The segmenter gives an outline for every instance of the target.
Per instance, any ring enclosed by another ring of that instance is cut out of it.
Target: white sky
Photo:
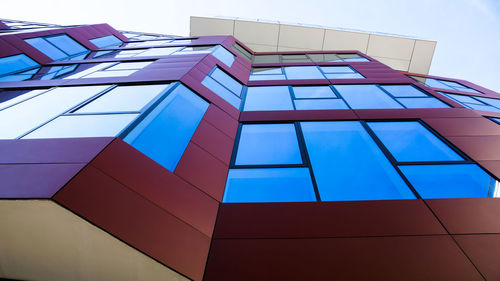
[[[359,29],[407,35],[438,41],[430,73],[432,75],[464,79],[499,92],[500,88],[500,0],[316,0],[253,0],[249,1],[221,0],[120,0],[87,0],[83,1],[69,0],[1,0],[0,18],[14,19],[61,24],[81,24],[108,23],[117,29],[183,35],[189,35],[189,16],[227,16],[265,19]]]

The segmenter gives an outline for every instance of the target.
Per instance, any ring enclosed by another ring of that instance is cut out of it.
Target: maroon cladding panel
[[[113,138],[103,137],[98,138],[76,138],[54,139],[33,139],[11,140],[0,140],[0,163],[6,164],[13,163],[86,163],[91,160],[114,139]]]
[[[59,192],[55,195],[54,199],[64,206],[137,249],[156,259],[162,263],[196,280],[201,280],[205,265],[210,243],[210,238],[170,214],[143,197],[92,166],[88,166]]]
[[[1,21],[0,22],[0,29],[9,29],[9,26]]]
[[[259,280],[263,281],[280,280],[294,281],[315,280],[328,280],[345,281],[349,280],[412,281],[446,280],[463,281],[483,280],[478,272],[462,253],[459,248],[449,236],[412,236],[390,237],[352,238],[285,239],[216,239],[212,245],[204,281],[252,281]]]
[[[234,139],[236,135],[238,127],[238,121],[234,119],[229,115],[225,112],[220,109],[216,106],[212,104],[207,110],[203,118],[206,121],[224,133],[231,138]]]
[[[476,136],[454,137],[448,137],[447,139],[449,140],[462,151],[472,158],[477,161],[488,160],[500,160],[500,134],[495,136]]]
[[[194,143],[190,142],[176,168],[174,173],[205,192],[218,201],[222,201],[228,169],[228,165],[219,160],[202,148]]]
[[[478,269],[488,281],[496,281],[500,280],[500,235],[455,235],[454,237],[458,243]]]
[[[300,238],[371,236],[406,235],[446,234],[446,232],[421,200],[382,200],[378,201],[325,202],[287,203],[261,203],[257,204],[249,203],[225,203],[221,205],[214,235],[215,238]]]
[[[22,52],[10,44],[5,40],[0,37],[0,57],[4,57],[14,55],[19,54]]]
[[[472,111],[468,109],[462,108],[428,108],[426,109],[358,109],[354,110],[360,119],[382,119],[405,118],[421,118],[444,117],[479,117],[479,115]]]
[[[477,118],[424,118],[423,121],[429,125],[437,131],[443,136],[468,136],[491,135],[500,135],[500,126],[488,119],[481,117]]]
[[[140,195],[149,200],[164,210],[168,212],[202,232],[211,238],[218,209],[218,202],[203,192],[186,182],[120,139],[115,139],[115,141],[110,145],[93,160],[91,164]]]
[[[429,199],[425,200],[450,234],[486,233],[500,233],[500,199],[496,198],[466,198],[462,199]]]
[[[481,161],[477,162],[484,168],[487,169],[487,170],[498,178],[500,179],[500,160],[495,160],[497,161]]]
[[[1,181],[0,188],[0,198],[50,198],[83,168],[86,164],[27,164],[5,165],[0,165],[0,177]]]
[[[240,122],[265,121],[285,121],[308,120],[355,120],[359,119],[353,110],[291,110],[289,111],[247,111],[241,112],[240,117]]]
[[[208,152],[223,162],[227,165],[229,165],[230,160],[233,148],[234,140],[225,135],[224,133],[206,121],[202,120],[196,130],[191,140],[191,141],[195,143]]]

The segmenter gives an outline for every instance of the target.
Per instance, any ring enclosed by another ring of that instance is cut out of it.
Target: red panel
[[[0,188],[0,198],[50,198],[86,165],[84,164],[18,164],[14,165],[0,165],[0,177],[1,181]]]
[[[235,138],[237,132],[238,126],[238,121],[234,119],[229,115],[216,106],[212,104],[207,110],[203,118],[206,121],[211,124],[215,127],[223,132],[228,136],[233,139]]]
[[[247,111],[241,112],[240,117],[240,122],[263,121],[284,121],[307,120],[357,120],[359,119],[353,110],[349,110],[300,110],[278,111]]]
[[[225,203],[221,205],[214,235],[217,238],[281,238],[363,236],[408,235],[446,234],[446,232],[421,200],[381,200],[375,201],[292,203],[231,204]]]
[[[218,202],[172,173],[120,139],[116,139],[113,143],[106,148],[91,164],[121,183],[168,212],[199,230],[211,238],[218,209]]]
[[[483,275],[488,280],[500,280],[500,235],[456,235],[454,237],[458,243]]]
[[[394,237],[307,239],[258,239],[254,240],[240,239],[217,239],[213,242],[204,281],[229,281],[282,280],[293,281],[316,280],[334,280],[344,281],[351,280],[410,281],[447,280],[462,281],[483,280],[475,268],[467,259],[449,236],[410,236]]]
[[[433,199],[425,200],[436,215],[451,234],[474,233],[500,233],[500,199],[496,198],[466,198],[464,199]]]
[[[444,136],[457,136],[492,135],[500,135],[500,126],[488,119],[481,117],[477,118],[427,118],[422,120]]]
[[[228,166],[192,142],[190,142],[174,172],[176,174],[205,192],[220,202],[222,198],[224,191],[228,168]]]
[[[225,135],[224,133],[206,121],[202,120],[196,130],[191,140],[192,141],[211,154],[216,157],[227,165],[229,165],[232,152],[233,148],[234,140]]]
[[[466,137],[448,137],[447,139],[451,141],[455,145],[465,153],[472,158],[477,161],[486,160],[500,160],[500,136],[468,136]]]
[[[156,259],[162,263],[196,280],[201,280],[210,243],[210,238],[166,212],[154,204],[93,167],[89,165],[63,189],[55,197],[56,201],[137,249]]]
[[[75,138],[53,139],[33,139],[11,140],[0,140],[0,163],[86,163],[90,161],[114,139],[106,137],[104,138]]]

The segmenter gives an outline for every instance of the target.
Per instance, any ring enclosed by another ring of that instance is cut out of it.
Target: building
[[[117,31],[107,24],[60,26],[0,19],[0,278],[21,280],[353,280],[498,280],[500,273],[500,202],[498,198],[500,167],[500,94],[466,81],[398,71],[356,50],[257,53],[230,35],[183,37]]]

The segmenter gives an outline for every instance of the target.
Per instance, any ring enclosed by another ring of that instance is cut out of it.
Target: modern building
[[[256,52],[231,35],[185,37],[118,31],[106,24],[62,26],[7,20],[0,20],[0,278],[19,280],[195,280],[199,281],[270,280],[500,280],[500,183],[500,94],[467,81],[398,71],[357,50],[323,50]]]

